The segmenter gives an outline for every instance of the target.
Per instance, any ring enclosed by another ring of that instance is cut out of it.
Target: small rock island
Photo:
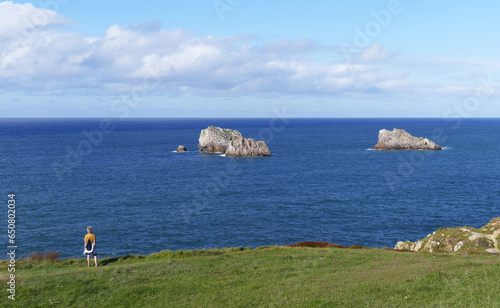
[[[218,128],[220,127],[211,126],[206,129],[203,129],[200,134],[198,149],[205,152],[215,152],[224,153],[228,156],[272,156],[267,146],[264,141],[256,141],[250,138],[244,138],[239,131],[235,130]]]
[[[181,145],[179,145],[176,150],[176,152],[187,152],[187,148],[185,146]]]
[[[377,144],[372,148],[378,150],[439,150],[443,149],[440,146],[426,138],[421,137],[419,138],[413,136],[402,129],[393,128],[393,131],[383,129],[379,131],[378,140]]]

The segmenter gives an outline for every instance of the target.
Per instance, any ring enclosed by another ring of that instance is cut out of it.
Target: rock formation
[[[240,132],[235,130],[227,129],[223,129],[215,126],[211,126],[201,131],[199,139],[199,144],[198,146],[199,150],[207,152],[220,152],[224,154],[231,141],[238,140],[243,138]]]
[[[176,152],[187,152],[187,148],[185,146],[181,145],[179,145],[176,150]]]
[[[440,229],[429,235],[425,238],[416,242],[398,242],[394,249],[420,252],[435,253],[439,252],[458,253],[478,252],[495,253],[500,253],[499,240],[500,242],[500,217],[491,220],[487,225],[479,229],[472,227],[468,227],[448,228]]]
[[[379,130],[378,143],[372,149],[383,150],[393,149],[398,150],[406,149],[437,150],[441,150],[440,146],[426,138],[422,137],[418,138],[411,135],[402,129],[395,129],[391,131],[385,129]]]
[[[241,139],[235,140],[231,142],[225,152],[226,156],[272,156],[267,146],[264,141],[255,141],[250,138],[243,138]]]
[[[223,129],[215,126],[211,126],[206,129],[202,130],[200,134],[198,147],[201,151],[210,152],[219,152],[224,153],[228,156],[270,156],[271,154],[267,146],[264,141],[258,141],[248,138],[244,138],[239,131],[228,129]]]

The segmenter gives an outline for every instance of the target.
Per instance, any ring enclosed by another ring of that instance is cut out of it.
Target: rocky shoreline
[[[500,239],[500,217],[491,220],[487,225],[478,229],[466,226],[453,228],[441,228],[428,235],[423,239],[416,242],[406,241],[407,242],[399,241],[393,249],[389,248],[384,249],[393,251],[425,253],[435,254],[436,253],[461,254],[500,254],[500,249],[499,245]],[[306,241],[287,245],[283,247],[328,248],[359,249],[376,249],[378,248],[368,247],[358,245],[344,246],[327,242],[316,242]]]
[[[493,253],[497,254],[500,253],[499,240],[500,242],[500,217],[491,220],[487,225],[478,229],[466,226],[454,228],[442,228],[426,236],[427,237],[416,242],[407,241],[405,242],[401,241],[396,244],[395,249],[417,252],[434,253]]]

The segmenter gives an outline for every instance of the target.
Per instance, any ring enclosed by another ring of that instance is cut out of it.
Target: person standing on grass
[[[94,255],[94,259],[95,267],[98,267],[96,249],[96,237],[94,233],[93,235],[93,227],[89,226],[87,229],[88,234],[86,234],[84,241],[85,241],[84,248],[84,253],[87,257],[88,268],[89,266],[90,268],[90,254]]]

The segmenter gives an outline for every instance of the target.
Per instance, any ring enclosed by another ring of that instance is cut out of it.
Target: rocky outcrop
[[[176,152],[187,152],[187,148],[185,146],[179,145],[176,150]]]
[[[440,146],[426,138],[422,137],[418,138],[411,135],[402,129],[398,129],[394,128],[393,131],[383,129],[379,131],[378,142],[373,148],[379,150],[387,150],[391,149],[396,150],[414,150],[418,149],[423,150],[441,150]]]
[[[500,253],[499,240],[500,242],[500,217],[491,220],[487,225],[479,229],[472,227],[442,228],[429,235],[425,238],[416,242],[403,242],[401,241],[396,244],[395,249],[419,252],[436,253],[440,252],[453,253],[467,253],[471,252],[488,253]]]
[[[229,145],[232,141],[238,140],[243,138],[240,132],[235,130],[227,129],[223,129],[215,126],[211,126],[201,131],[199,139],[199,144],[198,146],[199,150],[207,152],[219,152],[224,153]]]
[[[241,139],[235,140],[231,142],[225,152],[226,156],[272,156],[267,146],[264,141],[255,141],[250,138],[243,138]]]
[[[219,152],[224,153],[228,156],[270,156],[271,154],[267,146],[264,141],[256,141],[250,138],[244,138],[239,131],[235,130],[218,128],[220,127],[211,126],[206,129],[202,130],[200,135],[198,148],[202,151],[209,152]]]

